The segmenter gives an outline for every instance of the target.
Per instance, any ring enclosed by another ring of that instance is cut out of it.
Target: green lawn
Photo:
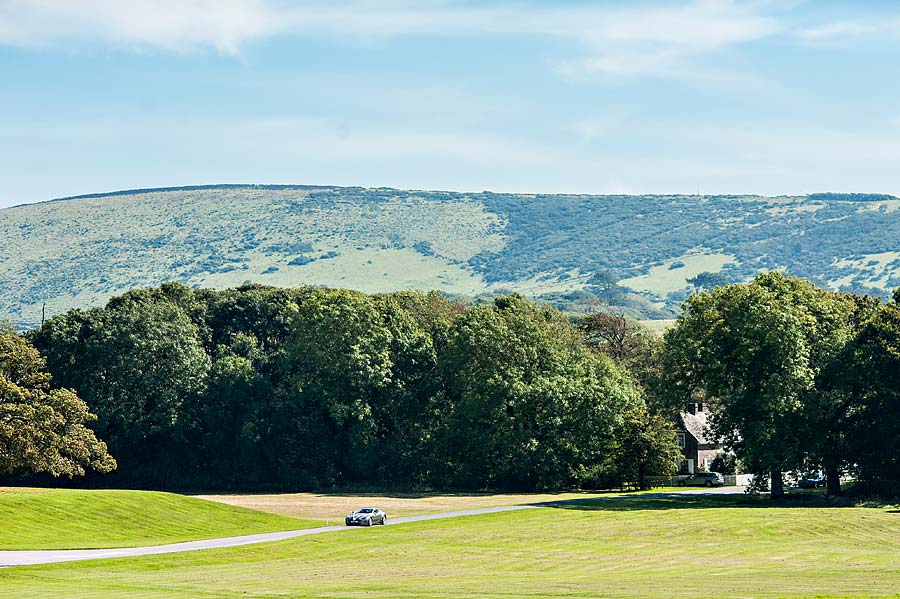
[[[161,544],[218,537],[311,527],[319,523],[235,507],[170,493],[120,490],[76,490],[0,488],[0,550],[39,549],[106,548]]]
[[[547,508],[349,531],[255,546],[153,557],[18,568],[0,570],[0,597],[136,598],[329,597],[402,598],[593,598],[597,597],[686,598],[900,597],[900,511],[884,508],[773,506],[739,497],[704,498],[688,496],[664,500],[636,498],[560,508]]]

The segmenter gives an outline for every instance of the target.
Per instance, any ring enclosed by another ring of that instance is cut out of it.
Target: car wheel
[[[705,484],[706,487],[712,487],[712,482],[710,481],[706,481]]]
[[[387,521],[387,517],[385,516],[384,516],[381,523],[382,525],[386,525]]]
[[[682,480],[678,482],[678,486],[683,487],[687,486],[686,485],[686,481]]]

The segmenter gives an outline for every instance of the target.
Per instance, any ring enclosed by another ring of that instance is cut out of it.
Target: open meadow
[[[639,497],[363,529],[238,548],[148,557],[15,568],[0,570],[0,597],[134,598],[327,597],[415,598],[524,597],[709,598],[900,597],[900,510],[883,507],[833,507],[815,500],[777,503],[740,496],[684,496],[661,499]]]

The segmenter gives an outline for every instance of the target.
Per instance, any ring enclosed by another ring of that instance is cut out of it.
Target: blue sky
[[[208,0],[0,0],[0,207],[70,195],[130,188],[217,183],[298,183],[480,191],[611,193],[797,193],[839,191],[900,193],[900,4],[891,2],[709,1],[677,2],[521,2]]]

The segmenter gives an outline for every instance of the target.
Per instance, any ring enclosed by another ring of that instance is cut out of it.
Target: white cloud
[[[37,46],[77,42],[104,43],[182,51],[199,46],[208,46],[227,54],[236,54],[241,46],[251,40],[271,35],[278,30],[277,13],[270,10],[259,0],[77,0],[0,0],[0,43],[24,46]]]
[[[864,19],[837,21],[799,30],[797,35],[801,40],[812,43],[840,43],[858,39],[862,37],[875,38],[900,36],[900,16],[889,16],[884,18],[874,19]]]
[[[419,2],[346,0],[289,2],[269,0],[0,0],[0,44],[31,46],[77,43],[100,43],[181,51],[209,46],[224,54],[237,54],[248,42],[280,35],[327,36],[351,43],[365,43],[398,36],[532,35],[575,40],[583,46],[588,57],[568,68],[612,74],[669,75],[688,58],[732,45],[751,42],[779,32],[780,22],[729,0],[695,0],[678,5],[650,4],[621,7],[558,4],[550,8],[523,4],[464,5],[448,1]]]
[[[862,35],[873,31],[873,25],[855,21],[841,21],[815,27],[804,29],[799,32],[799,36],[803,39],[813,41],[819,41],[830,38]]]

